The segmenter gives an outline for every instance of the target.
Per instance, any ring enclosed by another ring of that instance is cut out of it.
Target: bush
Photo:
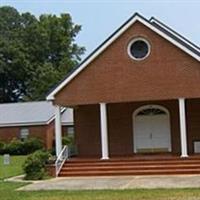
[[[25,154],[23,152],[23,143],[22,141],[15,138],[11,141],[11,142],[6,145],[5,146],[4,153],[7,153],[13,155],[21,155]]]
[[[69,155],[72,156],[77,155],[77,149],[75,145],[74,138],[75,137],[70,136],[66,136],[62,138],[62,143],[63,145],[67,145],[69,149]]]
[[[48,161],[51,155],[47,152],[45,151],[39,150],[35,152],[34,153],[29,155],[26,160],[23,166],[23,169],[25,173],[25,179],[30,180],[40,180],[44,178],[47,174],[47,173],[45,169],[45,165]]]
[[[27,140],[22,141],[18,139],[14,138],[10,143],[6,144],[3,145],[2,150],[0,144],[0,154],[9,153],[7,154],[16,155],[26,155],[34,152],[35,151],[43,148],[43,144],[42,143],[39,139],[35,138],[25,139]]]
[[[62,137],[62,145],[64,146],[66,145],[70,148],[68,149],[74,148],[74,137],[70,136],[66,136]],[[53,146],[53,147],[50,151],[50,152],[52,155],[56,155],[55,142],[55,141],[54,139]]]
[[[29,138],[31,139],[26,139],[24,142],[24,153],[29,154],[35,152],[35,151],[43,148],[43,144],[42,144],[41,140],[40,140],[36,138]]]
[[[0,141],[0,154],[4,154],[5,144],[4,142]]]
[[[74,138],[69,136],[65,136],[63,137],[62,138],[62,144],[65,145],[72,145],[74,143],[73,139]]]

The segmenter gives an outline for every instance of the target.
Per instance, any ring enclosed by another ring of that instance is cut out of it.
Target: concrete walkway
[[[146,188],[150,189],[157,188],[200,188],[200,175],[172,175],[170,176],[132,176],[98,177],[88,177],[58,178],[42,181],[38,181],[18,189],[19,190],[31,191],[40,190],[82,190],[105,189],[127,189]]]

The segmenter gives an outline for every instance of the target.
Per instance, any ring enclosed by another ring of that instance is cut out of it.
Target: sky
[[[54,14],[58,15],[61,13],[70,13],[74,23],[82,25],[82,29],[75,41],[81,46],[87,47],[84,57],[86,56],[99,45],[122,24],[137,11],[139,13],[149,20],[152,15],[167,25],[193,42],[198,46],[200,46],[200,0],[0,0],[0,6],[8,5],[16,8],[20,12],[30,12],[35,15],[38,16],[42,14]]]

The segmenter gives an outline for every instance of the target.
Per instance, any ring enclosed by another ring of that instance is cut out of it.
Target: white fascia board
[[[47,96],[47,100],[54,100],[54,95],[59,91],[69,82],[77,75],[90,63],[100,54],[116,39],[135,22],[138,18],[137,16],[134,18],[128,23],[119,31],[109,40],[98,50],[85,62],[76,70],[68,77],[54,90]]]
[[[178,47],[185,52],[190,55],[197,60],[200,61],[200,57],[184,46],[175,40],[164,33],[149,23],[142,19],[138,20],[153,31],[155,32],[167,40],[173,44]]]
[[[74,123],[72,122],[62,122],[62,124],[61,122],[62,126],[74,126]]]
[[[29,122],[31,123],[27,122],[28,123],[8,123],[0,124],[1,129],[3,127],[11,127],[26,126],[34,126],[43,125],[47,125],[47,123],[45,122]]]
[[[182,50],[194,58],[198,61],[200,61],[200,57],[184,46],[176,41],[172,38],[167,35],[161,31],[159,30],[148,22],[138,16],[135,16],[134,18],[123,27],[109,40],[98,50],[87,60],[76,70],[59,85],[48,95],[46,99],[49,100],[53,100],[55,99],[54,95],[58,92],[66,85],[77,75],[90,63],[100,54],[113,42],[124,32],[133,24],[137,21],[141,22],[144,25],[164,38]]]
[[[181,36],[165,26],[161,23],[155,19],[154,18],[149,21],[152,22],[153,22],[157,24],[161,27],[166,30],[173,35],[174,35],[179,39],[194,49],[199,52],[200,52],[200,49],[191,43],[187,40],[182,37],[179,37]]]
[[[55,118],[55,113],[47,122],[46,124],[50,124]],[[63,107],[62,109],[61,107],[61,114],[68,108]]]

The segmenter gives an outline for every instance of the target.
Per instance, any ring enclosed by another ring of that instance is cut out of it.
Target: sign
[[[10,163],[10,155],[8,154],[4,154],[4,160],[3,158],[4,165],[9,165]]]

